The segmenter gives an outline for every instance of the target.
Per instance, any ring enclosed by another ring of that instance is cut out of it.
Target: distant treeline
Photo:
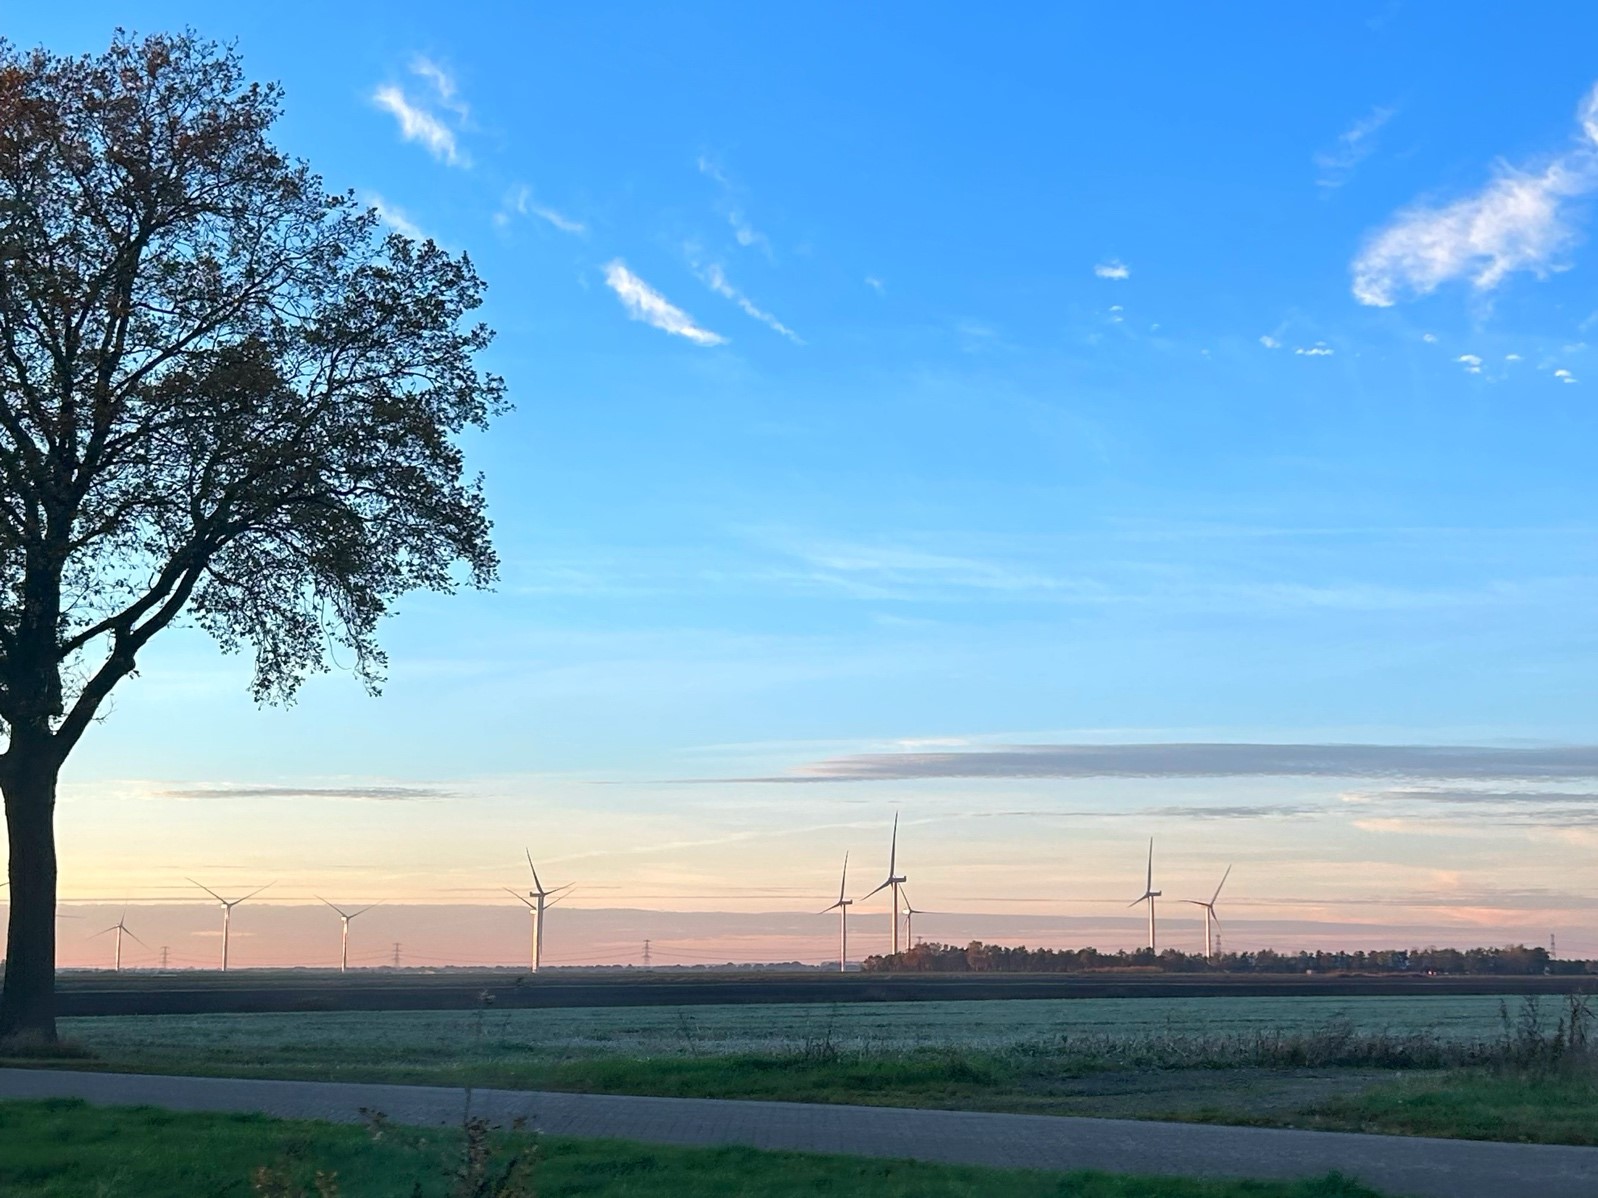
[[[1220,954],[1214,959],[1175,950],[1104,953],[1090,947],[1075,950],[1000,946],[974,941],[964,947],[923,942],[897,955],[871,956],[861,964],[865,971],[965,973],[987,972],[1052,973],[1122,970],[1185,973],[1291,974],[1300,973],[1522,975],[1598,973],[1598,961],[1551,958],[1546,948],[1519,945],[1460,949],[1430,947],[1402,950],[1278,953],[1271,950]]]

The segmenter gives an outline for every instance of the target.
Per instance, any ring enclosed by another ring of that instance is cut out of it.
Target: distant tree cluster
[[[1255,952],[1222,954],[1213,959],[1168,948],[1156,955],[1147,949],[1106,953],[1093,948],[1059,949],[1002,946],[973,941],[964,947],[923,942],[899,954],[870,956],[861,964],[865,971],[960,973],[1002,972],[1021,973],[1062,973],[1122,971],[1173,973],[1292,974],[1315,973],[1339,974],[1560,975],[1598,973],[1598,961],[1552,959],[1545,948],[1520,945],[1459,949],[1434,947],[1375,951],[1278,953],[1268,949]]]

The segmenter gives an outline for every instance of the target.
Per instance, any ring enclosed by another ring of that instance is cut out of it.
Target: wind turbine
[[[1146,901],[1148,905],[1149,933],[1149,942],[1148,946],[1151,953],[1156,952],[1156,930],[1155,907],[1154,899],[1161,896],[1161,892],[1152,890],[1152,870],[1153,838],[1149,843],[1148,868],[1145,891],[1141,897],[1128,906],[1134,907]]]
[[[341,973],[347,972],[348,964],[348,945],[350,924],[353,919],[381,904],[375,903],[353,911],[346,911],[321,897],[322,902],[338,913],[342,920],[341,951]]]
[[[906,943],[907,949],[912,949],[916,946],[913,934],[913,915],[918,914],[924,914],[928,912],[912,908],[907,895],[901,893],[904,900]]]
[[[896,854],[897,812],[894,819],[890,853],[890,862],[888,876],[885,881],[862,898],[862,902],[884,889],[891,887],[892,909],[892,955],[897,956],[900,950],[899,927],[898,921],[900,892],[899,888],[908,878],[895,872]]]
[[[132,937],[136,942],[149,949],[149,946],[124,926],[127,908],[126,903],[117,924],[92,935],[90,939],[113,932],[116,932],[115,946],[114,971],[120,973],[122,965],[122,943],[124,934]]]
[[[848,852],[846,852],[843,864],[843,868],[838,901],[817,914],[825,914],[835,909],[840,911],[841,927],[840,972],[845,971],[847,959],[847,926],[848,908],[853,904],[853,900],[848,900],[845,896],[847,873]]]
[[[1212,925],[1218,930],[1219,921],[1215,909],[1215,904],[1233,866],[1228,866],[1210,901],[1206,902],[1198,900],[1182,900],[1187,903],[1199,906],[1205,910],[1205,954],[1207,959],[1213,960],[1214,954],[1212,946]]]
[[[524,850],[533,879],[534,888],[527,896],[535,901],[530,902],[517,892],[511,891],[529,907],[532,918],[531,968],[533,972],[537,972],[541,963],[543,939],[544,915],[546,908],[571,888],[571,884],[551,890],[543,888],[530,854],[530,850]]]
[[[228,965],[230,920],[233,908],[250,898],[262,892],[273,883],[270,883],[237,899],[231,901],[224,899],[214,891],[191,878],[190,882],[208,893],[220,903],[224,911],[221,954],[221,971],[227,971]]]

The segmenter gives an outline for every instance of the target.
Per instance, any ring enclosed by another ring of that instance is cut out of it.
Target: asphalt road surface
[[[546,1134],[696,1146],[730,1145],[991,1166],[1226,1178],[1293,1179],[1339,1171],[1396,1198],[1591,1198],[1598,1193],[1598,1149],[1171,1123],[833,1105],[476,1090],[470,1094],[470,1112],[504,1124],[519,1116]],[[360,1122],[359,1108],[381,1111],[396,1123],[427,1126],[458,1125],[468,1112],[466,1091],[451,1088],[0,1069],[0,1098],[74,1097],[105,1105],[154,1105],[170,1109],[239,1112],[343,1122]]]

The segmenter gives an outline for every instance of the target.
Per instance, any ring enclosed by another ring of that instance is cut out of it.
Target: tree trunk
[[[56,1043],[55,1008],[55,952],[57,873],[53,820],[59,764],[44,745],[30,753],[13,738],[0,784],[4,799],[9,846],[10,912],[3,992],[0,996],[0,1040],[17,1037],[48,1044]]]

